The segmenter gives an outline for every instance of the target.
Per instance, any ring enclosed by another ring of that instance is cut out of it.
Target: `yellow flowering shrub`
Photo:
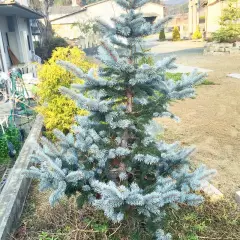
[[[67,71],[63,68],[56,64],[56,60],[61,60],[68,61],[74,64],[79,67],[86,73],[90,68],[94,68],[97,66],[87,60],[84,52],[76,47],[68,47],[64,48],[60,47],[54,50],[51,58],[43,64],[40,68],[38,72],[38,76],[40,80],[38,86],[37,95],[39,100],[39,104],[35,109],[44,116],[44,122],[48,133],[57,128],[65,132],[65,133],[69,131],[70,127],[74,121],[74,116],[79,115],[86,115],[87,111],[80,109],[76,106],[75,102],[68,98],[62,95],[59,91],[59,87],[62,86],[69,87],[73,83],[82,83],[83,81]]]

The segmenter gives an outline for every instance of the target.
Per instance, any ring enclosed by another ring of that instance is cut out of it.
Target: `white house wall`
[[[72,24],[78,21],[80,21],[88,19],[94,19],[99,18],[104,20],[109,23],[112,23],[110,19],[113,17],[117,17],[125,11],[113,1],[107,1],[98,4],[94,4],[86,8],[86,10],[80,12],[75,14],[70,15],[60,19],[52,21],[52,24]],[[140,11],[148,16],[150,15],[155,16],[158,18],[163,18],[163,6],[158,4],[152,3],[148,3],[143,7],[138,11]],[[52,14],[54,15],[50,15],[50,19],[56,19],[63,16],[65,14]]]
[[[0,16],[0,30],[2,35],[2,39],[0,39],[3,43],[4,48],[5,52],[5,60],[9,69],[11,67],[11,63],[8,52],[8,43],[10,48],[13,53],[21,63],[27,63],[31,61],[32,57],[32,51],[31,49],[33,49],[32,38],[28,21],[30,21],[27,19],[18,17],[14,17],[15,32],[9,32],[8,26],[7,23],[7,18],[4,16]],[[26,36],[29,36],[30,46],[30,50],[29,48],[28,41],[28,37]],[[8,42],[7,41],[6,32],[8,36]]]
[[[10,58],[9,60],[7,47],[8,45],[6,35],[7,31],[8,33],[8,28],[6,18],[5,16],[0,16],[0,30],[2,34],[2,39],[0,39],[0,41],[3,41],[4,51],[5,49],[5,54],[4,54],[6,57],[7,66],[10,67],[11,65]]]
[[[219,29],[220,25],[219,24],[219,19],[221,15],[221,13],[223,6],[223,2],[219,2],[213,5],[208,6],[207,24],[207,32],[212,33]],[[212,4],[210,3],[214,1],[209,1],[209,4]]]
[[[31,32],[30,34],[29,25],[29,20],[24,18],[18,18],[18,24],[20,33],[20,37],[22,49],[23,55],[23,62],[30,62],[32,57],[31,46],[31,42],[30,43],[30,49],[29,49],[27,36],[29,37],[29,41],[31,41]]]
[[[27,0],[15,0],[15,2],[19,3],[21,5],[27,6],[28,8],[29,4],[29,1]]]

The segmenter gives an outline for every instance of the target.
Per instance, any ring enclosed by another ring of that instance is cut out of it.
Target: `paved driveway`
[[[144,44],[146,48],[151,48],[151,52],[155,58],[157,58],[171,55],[182,56],[187,56],[202,55],[203,53],[204,42],[195,42],[191,40],[185,41],[176,41],[178,42],[166,41],[162,42],[158,41],[158,35],[153,35],[145,39],[145,44]]]

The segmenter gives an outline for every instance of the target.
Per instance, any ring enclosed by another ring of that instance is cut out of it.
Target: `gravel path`
[[[197,150],[192,157],[193,162],[198,165],[202,163],[206,164],[209,168],[217,169],[218,173],[212,183],[221,190],[225,195],[234,196],[235,191],[240,190],[240,79],[236,79],[225,76],[230,73],[240,73],[240,56],[204,56],[198,53],[192,54],[192,49],[188,55],[188,49],[192,45],[187,42],[181,42],[181,52],[184,45],[185,45],[184,55],[178,55],[177,63],[186,65],[195,66],[210,69],[214,71],[208,73],[208,80],[212,81],[217,85],[202,85],[197,88],[197,95],[195,99],[187,99],[182,101],[178,101],[171,104],[171,111],[181,118],[181,122],[177,123],[168,119],[158,119],[166,128],[165,132],[167,140],[180,140],[183,145],[195,145]],[[156,48],[159,52],[158,58],[161,58],[161,51],[162,47],[155,46],[152,51]],[[175,43],[168,43],[169,50]],[[204,43],[196,43],[199,45]]]

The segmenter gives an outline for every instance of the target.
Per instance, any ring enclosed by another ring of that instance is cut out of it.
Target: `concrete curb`
[[[27,169],[30,164],[30,160],[29,156],[31,155],[33,151],[31,147],[32,143],[38,139],[41,133],[41,130],[43,125],[43,121],[42,116],[38,115],[27,138],[17,159],[8,177],[8,179],[0,195],[0,240],[4,240],[8,239],[11,233],[16,227],[20,218],[31,181],[30,179],[26,178],[22,175],[22,170]]]
[[[240,191],[237,191],[235,194],[235,199],[238,205],[240,206]]]
[[[211,201],[216,201],[221,200],[224,196],[217,188],[212,185],[213,184],[208,183],[207,185],[202,188],[202,190],[203,190],[205,194],[209,196]]]

